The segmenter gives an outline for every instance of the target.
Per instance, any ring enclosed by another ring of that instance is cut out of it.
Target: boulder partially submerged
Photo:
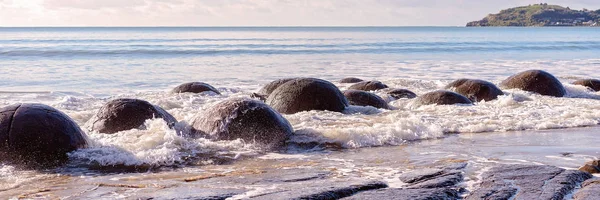
[[[272,108],[262,102],[256,100],[241,98],[227,100],[219,103],[198,114],[191,124],[194,131],[207,136],[215,140],[229,140],[242,139],[246,142],[260,144],[269,149],[282,146],[285,142],[293,133],[292,127],[288,121]]]
[[[174,93],[195,93],[210,92],[208,91],[213,92],[217,94],[221,94],[220,93],[217,89],[210,85],[206,83],[202,82],[189,82],[180,85],[176,87],[171,91]]]
[[[402,99],[404,98],[409,99],[416,98],[417,96],[415,93],[407,89],[393,89],[386,91],[386,93],[393,98],[398,99]]]
[[[110,101],[100,108],[97,114],[92,117],[89,122],[92,131],[97,131],[100,133],[112,134],[121,131],[139,128],[143,126],[146,120],[156,118],[161,118],[166,122],[169,127],[173,127],[177,121],[174,117],[163,109],[144,100],[123,98]]]
[[[359,78],[353,77],[346,77],[348,78],[344,78],[339,81],[341,83],[355,83],[362,82],[363,80]]]
[[[346,90],[343,94],[348,100],[351,105],[364,106],[371,106],[377,108],[388,108],[388,105],[386,101],[380,97],[375,94],[369,92],[358,90]]]
[[[566,93],[565,89],[560,81],[550,73],[540,70],[529,70],[514,75],[501,82],[500,86],[507,89],[520,89],[525,91],[534,92],[543,95],[558,97],[563,97]]]
[[[291,80],[276,88],[267,98],[266,103],[279,112],[286,114],[293,114],[298,112],[314,110],[326,110],[340,112],[344,110],[348,106],[348,102],[340,90],[333,84],[324,80],[313,78],[300,78],[298,79]]]
[[[600,80],[596,79],[581,79],[571,83],[575,85],[580,85],[585,86],[590,89],[594,91],[600,91]]]
[[[13,162],[27,166],[36,167],[49,167],[62,164],[68,160],[67,153],[83,147],[87,144],[85,134],[75,122],[65,114],[49,106],[41,104],[16,104],[0,109],[0,153],[5,155],[0,157],[0,161],[4,161]]]
[[[424,94],[420,96],[414,100],[414,104],[418,106],[423,105],[429,105],[433,104],[442,105],[465,104],[472,104],[472,102],[466,97],[460,94],[451,91],[443,90],[437,90],[439,91],[435,91]]]
[[[475,102],[484,100],[487,101],[495,100],[499,96],[505,94],[501,90],[492,83],[487,81],[475,79],[459,79],[452,82],[445,87],[445,89],[448,89],[463,95],[470,99],[471,101]]]
[[[388,88],[388,86],[379,81],[363,81],[358,83],[357,83],[350,86],[348,89],[359,90],[367,91],[371,91],[383,89]]]

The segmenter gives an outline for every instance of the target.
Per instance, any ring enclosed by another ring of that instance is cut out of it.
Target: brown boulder
[[[383,89],[388,88],[388,86],[379,81],[364,81],[357,83],[350,86],[348,89],[357,90],[370,91]]]
[[[435,91],[424,94],[415,99],[415,104],[418,105],[428,105],[433,104],[442,105],[465,104],[472,104],[472,102],[466,97],[460,94],[453,92],[445,90],[437,90],[439,91]]]
[[[529,70],[514,75],[501,82],[500,86],[507,89],[512,89],[514,88],[537,93],[543,95],[558,97],[563,97],[566,93],[566,92],[561,82],[551,74],[541,70]]]
[[[596,79],[581,79],[571,83],[575,85],[580,85],[585,86],[595,91],[600,91],[600,80]]]
[[[445,87],[445,89],[448,89],[463,95],[467,97],[474,102],[483,100],[488,101],[495,100],[499,95],[503,95],[504,93],[492,83],[487,81],[475,79],[459,79],[452,82]]]
[[[220,94],[217,89],[210,85],[206,83],[202,82],[188,82],[190,83],[185,83],[180,85],[176,87],[172,90],[172,93],[200,93],[204,92],[211,91],[217,94]]]
[[[346,90],[343,94],[348,100],[351,105],[364,106],[371,106],[377,108],[388,108],[388,105],[386,101],[380,97],[372,93],[364,91],[358,90]]]
[[[117,99],[110,101],[100,108],[96,115],[90,119],[91,125],[91,130],[109,134],[115,133],[120,131],[133,129],[142,127],[147,119],[162,118],[171,128],[178,121],[170,114],[163,109],[146,101],[137,99],[128,99],[124,98],[122,99]]]
[[[291,114],[304,111],[317,110],[326,110],[340,112],[344,110],[348,106],[348,102],[340,90],[333,84],[324,80],[313,78],[299,78],[286,82],[273,91],[268,97],[266,103],[279,112],[287,114]]]
[[[348,78],[344,78],[339,81],[341,83],[355,83],[362,82],[363,80],[358,78],[352,77],[346,77]]]

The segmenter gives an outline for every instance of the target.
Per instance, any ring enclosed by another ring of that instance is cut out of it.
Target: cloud
[[[461,26],[470,21],[480,19],[490,13],[495,13],[502,9],[517,6],[538,3],[539,0],[425,0],[26,0],[0,0],[0,26],[314,26],[425,26]],[[562,5],[577,9],[585,8],[594,9],[600,8],[600,1],[594,0],[553,0],[547,3]]]

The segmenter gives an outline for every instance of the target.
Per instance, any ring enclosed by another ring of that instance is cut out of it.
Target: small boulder
[[[415,93],[409,90],[405,89],[393,89],[386,92],[389,96],[390,96],[396,99],[400,99],[405,98],[409,99],[416,98],[417,96]]]
[[[435,91],[424,94],[420,96],[416,99],[414,100],[416,105],[428,105],[433,104],[442,105],[465,104],[472,104],[472,102],[466,97],[460,94],[453,92],[445,90],[437,90],[439,91]]]
[[[514,75],[501,82],[500,86],[507,89],[512,89],[514,88],[537,93],[543,95],[558,97],[563,97],[566,93],[565,89],[560,81],[551,74],[541,70],[529,70]]]
[[[0,109],[0,154],[4,154],[0,161],[4,161],[13,162],[27,166],[36,167],[50,167],[62,164],[68,160],[67,153],[83,147],[87,144],[85,134],[75,122],[65,114],[51,107],[41,104],[16,104]]]
[[[344,78],[339,81],[341,83],[355,83],[362,82],[363,80],[358,78],[352,77],[346,77],[348,78]]]
[[[172,93],[200,93],[209,91],[213,92],[217,94],[221,94],[220,93],[217,89],[210,85],[206,83],[202,82],[188,82],[190,83],[185,83],[180,85],[176,87],[172,90]]]
[[[485,100],[486,101],[496,100],[498,96],[505,94],[501,90],[492,83],[487,81],[475,79],[459,79],[452,82],[445,87],[445,89],[448,89],[463,95],[467,97],[474,102]]]
[[[225,100],[202,112],[197,115],[191,124],[194,131],[208,136],[212,139],[219,140],[229,140],[242,139],[247,142],[262,144],[267,148],[274,148],[282,146],[285,142],[293,133],[292,127],[286,119],[273,109],[264,103],[256,100],[240,98]]]
[[[148,102],[143,100],[121,98],[123,99],[117,99],[110,101],[100,108],[97,114],[90,119],[91,130],[100,132],[101,133],[112,134],[120,131],[133,129],[142,127],[147,119],[162,118],[171,128],[178,121],[170,114],[163,109]]]
[[[265,101],[270,94],[281,85],[287,82],[296,79],[294,78],[285,78],[283,79],[279,79],[271,82],[261,88],[257,93],[253,93],[250,97],[255,98]]]
[[[372,93],[364,91],[358,90],[346,90],[343,94],[348,100],[351,105],[364,106],[371,106],[377,108],[388,108],[387,102],[380,97]]]
[[[304,111],[317,110],[326,110],[340,112],[344,110],[348,105],[348,101],[339,89],[333,84],[324,80],[313,78],[299,78],[286,82],[273,91],[268,97],[266,103],[279,112],[287,114],[291,114]]]
[[[600,80],[596,79],[581,79],[571,83],[575,85],[580,85],[585,86],[595,91],[600,91]]]
[[[369,91],[378,90],[388,88],[388,86],[379,81],[364,81],[357,83],[350,86],[348,89],[358,90]]]

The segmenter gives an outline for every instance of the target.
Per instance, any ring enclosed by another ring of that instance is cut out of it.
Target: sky
[[[464,26],[467,22],[481,19],[491,13],[496,13],[502,9],[530,4],[541,3],[537,0],[0,0],[0,26],[6,27],[19,26]],[[568,6],[574,9],[600,9],[600,0],[552,0],[544,3]]]

